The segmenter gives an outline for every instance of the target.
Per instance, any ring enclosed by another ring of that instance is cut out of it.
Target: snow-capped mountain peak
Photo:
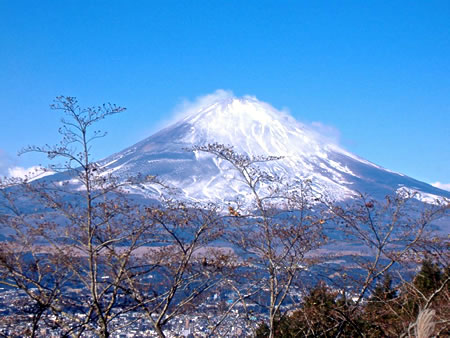
[[[230,98],[214,103],[195,114],[187,117],[179,122],[191,125],[191,139],[185,140],[194,143],[201,143],[212,139],[220,143],[233,145],[239,150],[251,154],[281,155],[285,156],[294,151],[291,142],[295,140],[302,143],[303,152],[315,152],[321,149],[320,141],[312,132],[307,130],[304,126],[285,113],[277,110],[268,104],[259,101],[251,96],[242,98]]]
[[[158,176],[168,184],[180,189],[186,198],[197,200],[227,200],[246,193],[244,187],[230,176],[230,168],[224,163],[207,154],[200,154],[184,150],[197,145],[216,143],[233,146],[236,152],[247,154],[251,156],[281,156],[283,159],[265,164],[267,169],[289,180],[311,180],[316,191],[337,200],[341,200],[352,197],[358,192],[368,193],[380,198],[392,193],[403,187],[435,195],[450,197],[449,193],[413,179],[384,169],[348,152],[329,141],[328,135],[321,135],[312,128],[297,121],[287,113],[276,109],[269,104],[248,96],[241,98],[229,96],[199,107],[184,118],[140,142],[100,162],[106,171],[120,177],[138,174]],[[147,189],[139,189],[139,193],[151,195],[157,193],[155,186]]]

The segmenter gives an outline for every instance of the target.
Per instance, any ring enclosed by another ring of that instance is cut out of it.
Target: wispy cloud
[[[322,123],[323,122],[314,121],[309,124],[309,127],[318,134],[322,139],[327,141],[327,143],[331,143],[337,145],[339,145],[341,137],[341,133],[340,132],[336,127]]]
[[[8,169],[8,176],[18,178],[26,178],[42,172],[42,168],[38,166],[34,166],[27,168],[17,166],[9,168]]]
[[[11,177],[32,180],[48,175],[53,174],[53,172],[36,165],[27,168],[17,165],[17,160],[14,160],[14,158],[4,150],[0,148],[0,177]]]
[[[161,129],[181,120],[186,117],[196,113],[215,102],[235,97],[234,96],[233,92],[229,90],[219,89],[212,93],[196,97],[194,100],[184,99],[178,104],[175,107],[171,113],[169,118],[164,120],[157,126],[157,130]]]
[[[432,186],[437,187],[437,188],[450,191],[450,183],[442,183],[438,181],[439,182],[432,183]]]
[[[54,172],[45,168],[41,166],[32,166],[28,168],[26,168],[18,166],[15,166],[8,169],[8,174],[7,176],[15,178],[25,179],[29,181],[32,181],[42,177],[54,174]]]

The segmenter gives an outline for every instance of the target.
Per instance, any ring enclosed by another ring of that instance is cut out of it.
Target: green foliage
[[[313,289],[311,293],[306,297],[301,310],[294,313],[292,317],[293,319],[293,325],[291,325],[291,331],[307,336],[311,334],[322,332],[321,333],[327,336],[327,332],[333,334],[337,328],[338,322],[336,316],[336,295],[329,290],[325,283],[320,283],[317,287]]]
[[[334,337],[340,334],[342,336],[355,337],[359,336],[358,332],[360,323],[353,321],[349,323],[345,320],[347,313],[350,309],[349,302],[345,297],[339,296],[338,292],[331,291],[325,283],[321,282],[306,296],[300,308],[294,312],[289,316],[278,319],[275,326],[276,330],[276,337],[290,338],[297,337]],[[255,337],[269,337],[269,332],[265,323],[262,323],[255,333]]]
[[[437,264],[433,263],[430,259],[425,259],[422,263],[421,269],[417,275],[414,280],[414,286],[421,292],[426,296],[430,295],[431,293],[439,287],[442,278],[442,274],[440,269]]]
[[[269,336],[270,332],[268,325],[264,322],[261,322],[257,329],[255,331],[254,338],[264,338]]]
[[[383,280],[378,283],[363,310],[364,311],[365,327],[368,337],[386,337],[389,330],[391,331],[395,326],[395,331],[397,331],[398,324],[396,321],[396,317],[395,312],[399,310],[396,300],[397,294],[396,290],[392,286],[392,276],[387,273]]]
[[[377,284],[377,285],[374,290],[371,300],[373,302],[385,301],[393,299],[396,297],[396,292],[392,287],[392,276],[389,274],[387,274],[382,282]]]

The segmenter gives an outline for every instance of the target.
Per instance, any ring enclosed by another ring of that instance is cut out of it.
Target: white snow
[[[433,204],[438,205],[448,203],[450,203],[450,199],[449,198],[445,198],[441,196],[433,194],[420,191],[412,188],[405,187],[401,187],[397,189],[397,193],[405,193],[422,202],[429,204]]]

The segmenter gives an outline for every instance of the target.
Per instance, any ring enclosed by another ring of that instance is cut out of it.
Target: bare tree
[[[209,246],[215,240],[221,237],[223,232],[221,225],[222,216],[217,212],[217,207],[213,205],[188,204],[184,202],[166,201],[161,208],[148,208],[146,217],[152,220],[154,226],[152,240],[156,246],[147,251],[137,260],[139,268],[128,272],[126,290],[129,295],[160,337],[165,337],[165,328],[170,321],[180,315],[190,314],[200,306],[211,291],[215,289],[234,260],[232,252],[223,249]]]
[[[8,225],[4,228],[8,239],[0,243],[0,284],[17,290],[26,297],[13,300],[12,308],[16,309],[15,315],[4,318],[4,322],[10,321],[10,335],[28,335],[33,337],[37,335],[40,324],[57,301],[61,293],[61,289],[69,280],[71,276],[69,272],[61,268],[61,261],[65,258],[56,255],[46,254],[45,246],[40,242],[39,225],[33,222],[34,218],[20,212],[15,203],[16,194],[21,192],[17,187],[19,180],[13,179],[1,181],[1,192],[4,200],[3,207],[7,207],[7,214],[2,214],[0,218],[1,224]],[[23,327],[17,326],[18,320],[22,322],[30,321],[31,327],[27,330]],[[4,190],[8,188],[14,189],[14,193]],[[21,198],[27,197],[22,191]]]
[[[9,210],[3,218],[11,233],[10,241],[2,243],[1,269],[3,276],[1,283],[21,289],[37,304],[38,310],[34,316],[32,337],[36,335],[38,321],[45,311],[49,312],[55,326],[59,327],[64,335],[79,336],[88,330],[102,337],[108,337],[111,332],[111,322],[121,311],[116,311],[121,301],[120,295],[127,265],[133,251],[141,245],[140,237],[151,224],[145,222],[136,228],[136,221],[130,218],[132,205],[121,194],[121,184],[106,172],[91,159],[91,142],[107,134],[93,129],[96,123],[111,115],[124,111],[124,108],[108,104],[98,107],[81,108],[74,97],[58,97],[50,108],[65,113],[60,130],[62,141],[56,146],[29,146],[20,153],[33,152],[43,153],[51,159],[65,159],[64,163],[51,165],[51,170],[61,173],[58,181],[44,180],[35,183],[28,180],[2,188],[4,204]],[[121,246],[121,260],[109,253]],[[34,210],[27,210],[23,203],[39,206]]]
[[[74,97],[58,97],[51,109],[65,113],[60,130],[62,142],[55,146],[31,146],[21,151],[43,153],[51,159],[64,159],[64,163],[49,166],[56,174],[51,179],[14,181],[8,180],[2,182],[3,205],[2,222],[8,229],[10,236],[8,241],[0,243],[0,283],[22,290],[33,303],[26,311],[32,311],[31,336],[36,336],[41,322],[44,327],[54,326],[62,335],[78,337],[88,332],[103,338],[133,322],[119,323],[118,318],[125,313],[135,312],[135,321],[148,321],[160,337],[164,337],[165,326],[179,315],[189,313],[207,297],[207,293],[217,286],[234,260],[232,252],[208,246],[223,234],[222,218],[215,204],[191,204],[177,201],[173,196],[158,203],[150,203],[141,199],[136,201],[121,188],[125,186],[146,183],[160,184],[153,176],[117,179],[91,158],[91,142],[107,134],[93,129],[98,121],[125,109],[111,105],[82,109]]]
[[[449,207],[447,201],[437,201],[433,204],[427,205],[419,202],[414,194],[401,193],[393,197],[387,197],[385,201],[376,201],[363,196],[346,204],[327,203],[334,220],[330,220],[331,229],[327,229],[330,245],[335,241],[343,246],[342,253],[337,252],[331,255],[335,260],[346,261],[333,267],[321,266],[325,274],[317,272],[316,277],[327,281],[320,283],[302,299],[297,309],[288,316],[277,320],[276,325],[277,334],[281,336],[305,336],[309,337],[350,336],[368,337],[379,336],[416,336],[420,334],[428,336],[433,332],[438,335],[448,334],[449,294],[448,239],[439,236],[435,223],[448,225]],[[267,326],[261,325],[257,331],[257,337],[265,337],[269,335]],[[422,261],[421,269],[415,276],[411,274]]]
[[[215,143],[204,146],[196,146],[192,150],[209,153],[225,161],[238,174],[236,179],[241,183],[247,193],[244,201],[238,199],[229,203],[228,210],[228,217],[226,238],[237,248],[242,259],[241,270],[241,279],[237,285],[241,291],[236,298],[242,301],[255,303],[268,311],[270,337],[274,337],[275,320],[285,312],[283,308],[296,280],[315,260],[311,253],[326,241],[322,231],[325,221],[320,215],[319,208],[309,182],[285,182],[263,166],[269,162],[278,160],[280,157],[252,157],[236,153],[231,147]]]
[[[433,222],[444,217],[448,219],[449,203],[437,201],[433,204],[427,205],[418,201],[416,193],[410,193],[403,191],[392,197],[387,196],[385,201],[376,201],[361,194],[360,199],[343,206],[329,204],[329,209],[335,218],[337,229],[344,235],[344,239],[351,243],[360,252],[352,254],[348,267],[342,266],[339,273],[341,285],[345,285],[344,290],[351,286],[357,288],[350,292],[354,301],[350,303],[340,324],[340,335],[348,324],[358,329],[357,323],[353,320],[360,310],[363,300],[374,291],[378,281],[390,274],[397,277],[391,271],[402,271],[422,260],[426,252],[424,244],[429,243],[429,239],[433,238]],[[398,316],[391,301],[386,301],[384,305],[386,310]],[[359,334],[364,336],[364,332],[359,328]],[[404,284],[405,280],[396,279]],[[351,268],[355,272],[350,272]]]

